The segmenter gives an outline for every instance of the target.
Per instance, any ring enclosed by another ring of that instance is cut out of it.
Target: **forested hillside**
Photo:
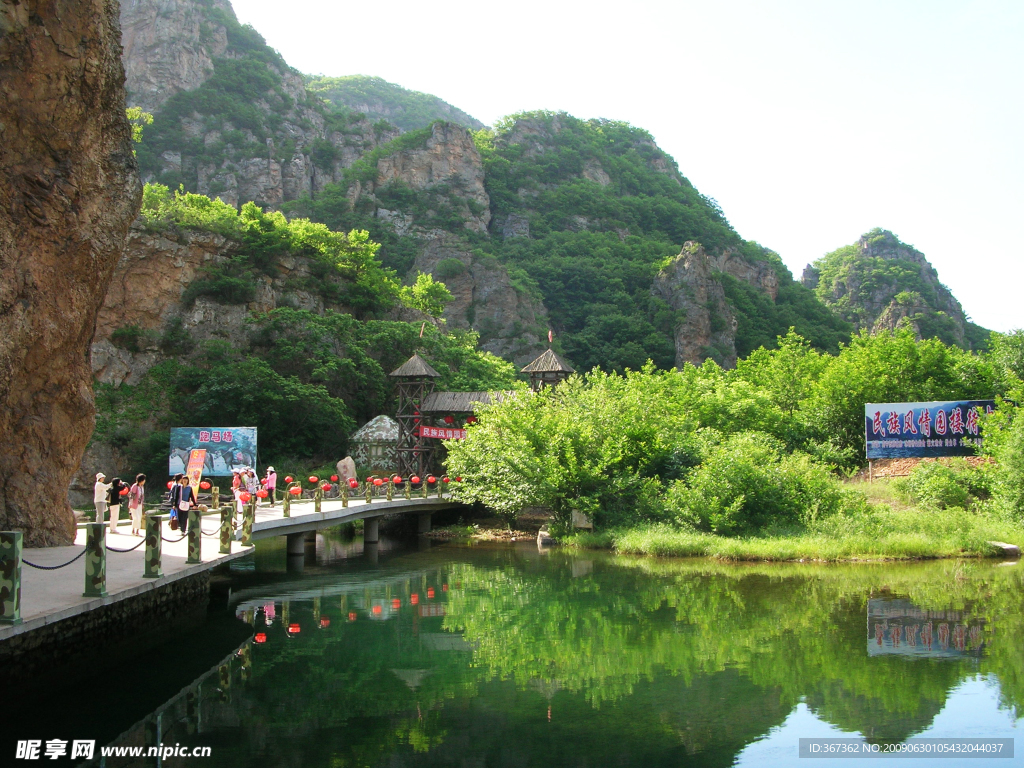
[[[939,281],[937,272],[920,251],[898,239],[893,233],[877,228],[862,236],[857,243],[830,252],[805,269],[803,281],[827,305],[858,328],[871,331],[894,328],[901,322],[908,322],[920,338],[935,338],[969,349],[986,348],[990,332],[968,320],[961,306],[947,287]]]
[[[436,120],[447,120],[473,130],[482,129],[484,124],[470,115],[435,96],[407,89],[378,77],[359,75],[340,77],[320,76],[306,77],[307,89],[339,108],[347,108],[355,112],[362,113],[372,120],[385,119],[403,131],[408,131],[426,127]]]

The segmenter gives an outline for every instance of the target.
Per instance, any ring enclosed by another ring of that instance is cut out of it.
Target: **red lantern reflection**
[[[433,599],[435,596],[435,591],[433,587],[429,587],[426,594],[428,599]]]
[[[254,640],[255,642],[261,644],[267,642],[267,636],[265,632],[255,633]]]
[[[449,588],[447,583],[443,583],[442,586],[442,590],[443,592],[447,592]]]
[[[382,607],[379,605],[374,605],[372,608],[372,612],[376,615],[380,615],[382,612]]]
[[[398,598],[394,598],[391,602],[392,609],[397,610],[401,608],[401,600]]]
[[[410,603],[413,605],[418,605],[419,603],[419,596],[417,593],[413,593],[410,598]]]
[[[356,621],[357,615],[354,611],[348,613],[348,621],[352,622]]]
[[[319,624],[321,628],[326,628],[330,626],[330,619],[327,617],[321,617]]]
[[[292,623],[288,625],[287,632],[290,634],[297,634],[301,632],[301,626],[297,623]]]

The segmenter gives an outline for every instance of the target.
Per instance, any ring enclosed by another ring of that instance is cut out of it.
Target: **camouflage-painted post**
[[[368,504],[372,502],[373,492],[374,485],[370,480],[365,483],[365,502]]]
[[[250,680],[252,671],[252,666],[251,643],[246,643],[239,651],[239,655],[241,663],[240,670],[240,681],[244,684]]]
[[[162,759],[159,754],[151,755],[149,753],[150,748],[159,747],[162,743],[163,739],[162,722],[162,713],[159,713],[150,719],[146,719],[145,728],[144,739],[146,759],[145,766],[159,766]]]
[[[406,478],[404,485],[404,495],[406,500],[411,500],[411,482]]]
[[[146,525],[146,537],[144,571],[143,578],[158,578],[162,576],[162,530],[163,516],[150,514],[147,518]]]
[[[212,490],[212,507],[217,509],[220,505],[219,501],[219,488],[217,485],[213,485]]]
[[[218,666],[218,679],[221,697],[224,702],[230,702],[231,698],[231,671],[229,663],[225,663]]]
[[[21,589],[22,567],[23,533],[19,531],[2,531],[0,535],[0,623],[15,625],[21,623]]]
[[[225,506],[220,508],[220,513],[221,523],[219,541],[219,554],[231,554],[232,511],[230,506]]]
[[[283,494],[282,505],[282,509],[283,517],[288,518],[290,517],[291,505],[291,494],[287,491]]]
[[[193,690],[186,691],[186,725],[188,735],[194,735],[198,730],[198,698],[197,693]]]
[[[186,564],[198,564],[202,562],[201,555],[201,518],[198,508],[194,506],[188,510],[187,555]]]
[[[386,500],[390,502],[393,500],[393,483],[389,480],[387,483]]]
[[[105,530],[104,523],[86,523],[85,564],[85,589],[82,596],[91,597],[103,597],[107,595],[106,586],[106,563]]]
[[[339,486],[340,497],[342,502],[342,507],[347,509],[349,498],[350,488],[347,483],[343,486]]]
[[[321,514],[322,505],[323,493],[322,487],[318,485],[314,492],[314,512],[317,514]]]
[[[251,546],[255,512],[255,502],[253,501],[245,505],[244,509],[241,542],[243,546]]]
[[[428,484],[425,478],[422,481],[421,490],[422,488],[422,498],[425,499],[429,498],[428,493],[429,492],[428,488]]]

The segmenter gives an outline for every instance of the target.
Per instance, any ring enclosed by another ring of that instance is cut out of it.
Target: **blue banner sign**
[[[205,461],[202,475],[207,476],[231,476],[232,470],[244,467],[255,467],[257,447],[257,427],[194,427],[190,428],[171,428],[170,436],[169,475],[185,472],[191,449],[206,449]]]
[[[993,400],[865,404],[865,419],[866,455],[868,459],[922,457],[964,456],[977,454],[976,447],[981,445],[980,416],[991,412],[996,408]]]

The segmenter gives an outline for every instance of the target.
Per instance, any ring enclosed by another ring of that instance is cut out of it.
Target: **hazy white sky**
[[[624,120],[648,130],[701,192],[717,199],[739,234],[778,251],[797,277],[806,263],[880,225],[924,252],[975,322],[1002,331],[1024,326],[1018,296],[1024,277],[1021,225],[1024,123],[1024,2],[753,0],[608,3],[523,0],[513,3],[341,3],[318,0],[232,0],[240,21],[252,24],[296,69],[326,75],[368,74],[439,96],[487,123],[524,109],[564,110],[576,116]]]

